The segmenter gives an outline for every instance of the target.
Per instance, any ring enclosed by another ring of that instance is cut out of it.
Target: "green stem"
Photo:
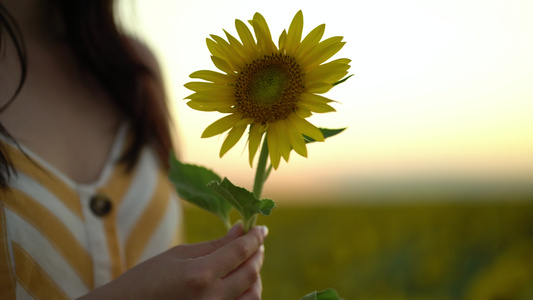
[[[268,146],[265,138],[263,142],[262,148],[260,154],[255,177],[254,181],[253,192],[256,198],[260,199],[264,183],[265,183],[266,175],[266,168],[268,157],[269,152],[268,150]]]
[[[244,221],[244,232],[248,232],[250,230],[255,226],[257,218],[257,214],[255,214],[251,216],[250,219]]]
[[[267,162],[269,154],[267,142],[265,137],[262,147],[257,166],[257,168],[255,176],[253,189],[253,193],[257,199],[260,199],[262,193],[263,187],[269,172],[269,169],[267,172]],[[253,215],[249,220],[245,220],[244,228],[245,232],[249,231],[250,229],[254,227],[256,223],[257,215]]]

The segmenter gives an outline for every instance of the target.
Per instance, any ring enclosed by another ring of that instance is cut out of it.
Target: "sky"
[[[265,187],[265,195],[291,195],[295,192],[308,195],[327,195],[332,191],[349,194],[360,187],[405,180],[434,180],[528,182],[533,175],[533,54],[533,0],[452,0],[302,1],[200,0],[190,1],[168,0],[125,0],[121,11],[125,25],[150,46],[158,58],[165,76],[171,106],[176,119],[180,154],[184,162],[203,165],[230,179],[236,184],[251,188],[254,171],[249,165],[244,139],[221,159],[218,155],[224,136],[205,139],[199,138],[205,127],[224,115],[216,112],[200,112],[189,108],[183,98],[192,93],[182,86],[191,80],[187,75],[199,69],[215,70],[204,40],[211,34],[223,36],[222,28],[237,37],[234,20],[250,20],[255,12],[260,12],[268,22],[275,42],[283,29],[287,28],[296,12],[302,9],[304,17],[304,35],[320,24],[327,24],[324,38],[343,35],[346,46],[332,58],[348,58],[352,60],[350,72],[354,76],[324,95],[339,102],[333,105],[337,112],[311,116],[309,121],[319,127],[333,128],[348,127],[345,132],[322,143],[308,145],[308,159],[292,153],[289,163],[282,162],[278,170],[272,173]]]

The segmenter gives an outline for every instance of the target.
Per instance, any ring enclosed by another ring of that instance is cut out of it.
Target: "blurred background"
[[[202,69],[215,70],[204,40],[211,34],[223,36],[223,29],[236,36],[234,19],[249,20],[258,11],[266,18],[275,41],[299,9],[304,13],[304,34],[323,23],[327,24],[324,37],[343,36],[347,44],[334,58],[351,58],[351,78],[325,95],[337,101],[337,112],[314,116],[309,119],[316,126],[332,128],[349,127],[345,132],[322,143],[308,145],[309,157],[304,159],[293,153],[288,164],[283,162],[266,183],[264,196],[274,199],[278,206],[271,216],[259,219],[271,228],[263,276],[265,299],[296,299],[311,291],[334,287],[345,299],[533,299],[533,54],[533,2],[516,0],[447,0],[307,1],[203,0],[187,1],[165,0],[127,0],[120,3],[121,19],[127,29],[153,49],[161,64],[176,122],[180,155],[184,162],[205,165],[239,185],[251,188],[254,171],[249,167],[244,139],[221,159],[218,154],[223,138],[200,139],[203,129],[223,115],[191,110],[183,99],[191,93],[183,87],[192,72]],[[223,235],[222,223],[206,213],[186,205],[186,227],[189,243]]]

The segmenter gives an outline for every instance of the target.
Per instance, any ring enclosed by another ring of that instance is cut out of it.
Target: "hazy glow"
[[[533,36],[533,1],[461,1],[457,0],[419,1],[329,1],[327,6],[321,1],[214,1],[137,0],[135,15],[127,20],[154,49],[162,64],[171,98],[176,108],[183,160],[207,166],[243,185],[250,186],[253,174],[248,164],[243,142],[221,159],[217,156],[223,138],[200,139],[201,133],[208,124],[221,117],[218,113],[197,112],[189,108],[182,99],[190,93],[183,86],[191,72],[201,69],[214,69],[204,40],[211,34],[223,35],[222,28],[234,34],[234,19],[248,20],[257,10],[265,16],[276,39],[299,9],[303,10],[305,22],[304,33],[318,25],[326,22],[326,37],[342,35],[347,44],[336,57],[352,58],[351,73],[356,74],[348,82],[335,88],[327,96],[341,102],[336,108],[338,112],[311,117],[310,121],[321,127],[350,127],[346,132],[323,143],[310,146],[308,159],[293,155],[289,164],[282,163],[267,184],[266,192],[272,194],[288,187],[311,187],[325,181],[330,189],[341,189],[361,179],[444,174],[471,177],[522,177],[533,174]]]

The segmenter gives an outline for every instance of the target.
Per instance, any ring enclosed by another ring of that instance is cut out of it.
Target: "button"
[[[112,205],[110,199],[106,196],[102,194],[98,194],[94,196],[93,196],[90,201],[90,207],[93,213],[97,216],[101,217],[106,215],[111,211]]]

